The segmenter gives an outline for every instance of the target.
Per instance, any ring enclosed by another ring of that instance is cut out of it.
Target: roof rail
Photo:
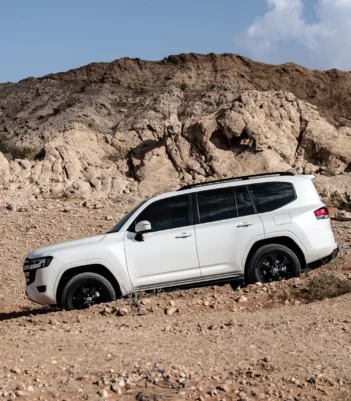
[[[178,189],[177,191],[180,191],[189,189],[201,186],[211,185],[224,182],[242,180],[246,180],[260,177],[281,176],[292,176],[296,175],[292,172],[274,172],[270,173],[264,173],[251,175],[236,177],[227,178],[205,182],[197,183],[184,186]]]

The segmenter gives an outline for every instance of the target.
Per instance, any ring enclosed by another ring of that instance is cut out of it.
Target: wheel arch
[[[245,279],[246,277],[246,271],[248,263],[253,254],[261,247],[265,245],[272,244],[278,244],[286,246],[294,251],[300,262],[302,271],[307,265],[306,261],[305,256],[299,245],[292,239],[290,237],[282,236],[280,237],[275,237],[263,239],[258,241],[253,244],[247,256],[245,263]]]
[[[112,285],[116,293],[117,298],[118,297],[122,296],[122,292],[121,287],[115,276],[111,272],[108,268],[100,264],[90,264],[86,265],[80,266],[70,268],[65,271],[60,278],[57,288],[56,293],[56,297],[57,303],[59,303],[64,287],[70,279],[77,275],[81,273],[95,273],[100,275],[107,279]]]

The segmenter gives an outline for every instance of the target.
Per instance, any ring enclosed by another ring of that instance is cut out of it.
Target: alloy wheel
[[[79,287],[73,292],[72,302],[75,309],[82,309],[87,308],[92,305],[104,302],[108,302],[108,294],[106,290],[103,286],[96,284],[92,283],[90,284],[86,284]]]
[[[283,253],[278,252],[272,253],[265,257],[259,265],[257,269],[257,272],[261,282],[266,283],[276,281],[280,281],[284,279],[287,279],[291,277],[291,265],[289,260]]]

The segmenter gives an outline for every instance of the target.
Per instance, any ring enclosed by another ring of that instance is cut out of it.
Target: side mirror
[[[138,233],[143,233],[149,231],[151,231],[151,223],[148,221],[144,220],[137,223],[135,227],[135,231],[138,235]]]

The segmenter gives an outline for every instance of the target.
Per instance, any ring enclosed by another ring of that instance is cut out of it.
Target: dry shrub
[[[305,285],[299,288],[294,289],[294,293],[295,297],[308,302],[318,301],[323,300],[329,298],[334,298],[351,292],[351,281],[345,277],[341,277],[337,275],[330,273],[322,273],[309,279]]]
[[[0,152],[2,152],[6,158],[10,160],[21,159],[32,159],[35,153],[35,150],[31,148],[24,146],[20,146],[16,145],[5,139],[0,137]]]
[[[275,303],[279,304],[287,301],[291,302],[300,301],[304,303],[307,303],[324,300],[328,298],[334,298],[351,292],[351,281],[345,277],[329,272],[321,272],[313,277],[301,278],[298,282],[294,281],[283,281],[275,285],[273,290],[270,294],[270,299]]]

